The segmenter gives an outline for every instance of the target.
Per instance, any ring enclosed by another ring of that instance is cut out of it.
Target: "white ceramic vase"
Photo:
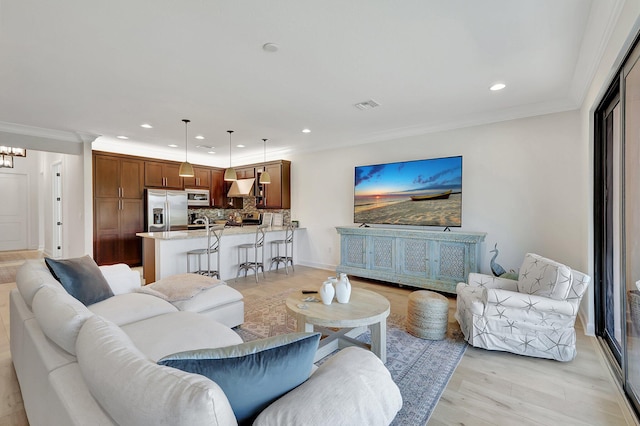
[[[335,291],[336,293],[336,298],[339,303],[348,303],[350,299],[351,291],[351,285],[348,278],[346,273],[340,273],[338,282],[337,282]]]
[[[320,290],[320,296],[323,304],[328,305],[332,303],[333,298],[335,294],[335,290],[333,286],[331,281],[327,280],[327,281],[323,282],[322,286]]]

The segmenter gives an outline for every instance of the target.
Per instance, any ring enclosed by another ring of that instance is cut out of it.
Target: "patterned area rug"
[[[439,341],[422,340],[404,332],[404,316],[391,314],[387,321],[387,359],[386,366],[400,389],[403,399],[403,407],[392,424],[396,426],[422,426],[426,424],[450,378],[461,359],[467,346],[459,332],[454,335],[448,334],[446,339]],[[234,330],[246,341],[292,332],[296,329],[295,319],[287,314],[284,300],[298,289],[290,289],[284,292],[264,298],[253,296],[245,296],[245,323]],[[370,343],[370,334],[368,331],[357,338],[363,342]]]

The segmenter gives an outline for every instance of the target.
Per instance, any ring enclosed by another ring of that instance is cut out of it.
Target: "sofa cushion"
[[[22,266],[18,270],[16,277],[16,283],[19,291],[27,306],[31,309],[32,305],[32,300],[36,293],[42,286],[47,285],[57,287],[63,289],[62,285],[55,279],[45,264],[43,260],[26,260]]]
[[[49,258],[45,258],[46,264],[54,277],[60,282],[66,291],[85,305],[90,305],[113,296],[113,293],[99,268],[93,259],[87,255],[79,258],[56,260]]]
[[[570,268],[562,264],[532,253],[527,253],[520,269],[518,284],[518,292],[552,298],[558,300],[566,300],[572,283],[572,273]]]
[[[33,298],[33,311],[39,325],[46,336],[56,344],[71,354],[75,356],[75,346],[77,337],[80,330],[85,321],[94,314],[76,299],[61,289],[45,286],[40,289]]]
[[[185,371],[204,375],[214,381],[222,388],[230,402],[239,424],[248,424],[267,406],[281,396],[302,383],[309,377],[320,337],[320,333],[293,333],[216,349],[207,349],[178,353],[161,359],[158,363]]]
[[[135,346],[125,333],[114,324],[98,316],[94,316],[85,322],[79,334],[76,347],[78,363],[88,389],[101,406],[116,423],[123,425],[233,425],[237,424],[227,398],[218,385],[205,377],[158,365],[148,360]]]
[[[182,311],[200,312],[209,310],[214,308],[243,300],[242,294],[237,290],[225,284],[202,291],[202,292],[197,295],[187,300],[177,301],[171,303]]]
[[[101,266],[99,268],[106,280],[114,295],[115,295],[133,292],[141,286],[141,277],[139,272],[132,270],[127,264],[116,264]]]
[[[174,312],[124,325],[121,328],[131,339],[139,350],[154,362],[166,356],[179,352],[205,348],[211,348],[234,345],[242,342],[241,337],[231,329],[212,319],[192,312]]]
[[[118,325],[129,324],[138,321],[164,314],[178,311],[178,309],[164,300],[157,297],[146,294],[138,293],[125,293],[110,298],[94,304],[88,307],[92,312],[103,317],[108,320],[113,322]]]
[[[397,385],[393,381],[389,372],[380,360],[372,352],[356,347],[349,347],[340,351],[317,369],[308,380],[270,405],[258,416],[253,425],[258,426],[285,425],[352,425],[385,426],[390,424],[402,406],[402,397]]]

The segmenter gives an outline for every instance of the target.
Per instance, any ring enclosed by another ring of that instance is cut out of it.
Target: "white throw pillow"
[[[131,269],[127,264],[115,264],[113,265],[100,266],[99,268],[106,280],[114,295],[130,293],[141,287],[141,280],[140,273]]]
[[[228,400],[218,385],[203,376],[183,372],[173,368],[158,365],[145,358],[125,333],[116,325],[98,316],[95,316],[86,321],[79,334],[76,347],[78,363],[86,384],[91,393],[101,406],[118,424],[153,425],[219,425],[224,426],[237,424]]]
[[[38,290],[33,299],[33,311],[37,321],[44,334],[51,340],[70,354],[75,355],[76,340],[80,330],[85,321],[93,315],[84,305],[64,290],[48,286],[44,286]]]

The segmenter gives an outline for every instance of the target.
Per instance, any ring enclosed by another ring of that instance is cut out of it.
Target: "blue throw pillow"
[[[56,260],[49,258],[45,258],[45,263],[52,274],[62,285],[68,293],[80,301],[86,306],[93,304],[108,298],[114,295],[110,287],[95,261],[90,256],[86,256],[79,258],[68,259],[62,260]]]
[[[227,396],[239,424],[250,424],[260,412],[275,400],[307,380],[311,373],[314,358],[320,338],[320,333],[292,333],[221,348],[188,351],[170,355],[159,360],[158,364],[172,367],[188,372],[204,375],[219,385]]]

